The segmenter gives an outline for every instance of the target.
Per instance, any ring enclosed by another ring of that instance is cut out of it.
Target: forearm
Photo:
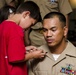
[[[16,63],[26,62],[28,60],[33,58],[33,54],[31,53],[27,53],[29,54],[25,54],[25,58],[22,60],[17,60],[9,63],[15,64]]]
[[[30,52],[26,54],[25,55],[25,61],[30,60],[28,59],[36,58],[34,59],[39,58],[44,58],[44,57],[46,54],[47,53],[42,51],[44,50],[38,50]]]
[[[26,61],[30,59],[34,58],[33,53],[29,53],[25,54],[25,59],[24,60]]]
[[[35,58],[35,59],[40,58],[44,58],[44,57],[46,54],[47,53],[42,51],[44,50],[35,50],[37,51],[28,52],[30,53],[25,53],[25,58],[22,60],[12,62],[12,63],[16,63],[23,62],[27,61],[27,60]]]

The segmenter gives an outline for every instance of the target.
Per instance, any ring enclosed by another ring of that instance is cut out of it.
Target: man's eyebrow
[[[55,27],[56,26],[52,27],[49,29],[57,28]]]
[[[44,27],[42,27],[42,29],[47,29]]]

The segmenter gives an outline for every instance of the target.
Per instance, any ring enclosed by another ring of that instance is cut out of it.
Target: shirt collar
[[[76,47],[69,41],[67,41],[68,43],[65,49],[61,54],[68,56],[76,57]],[[42,45],[42,46],[38,48],[43,49],[44,49],[44,52],[46,52],[50,54],[52,53],[50,51],[47,44],[44,44],[46,45]]]

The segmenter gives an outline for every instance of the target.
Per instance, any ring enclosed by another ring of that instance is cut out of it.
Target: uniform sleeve
[[[13,27],[10,31],[10,36],[8,42],[9,40],[8,47],[8,56],[9,62],[20,61],[24,60],[25,56],[25,48],[23,38],[23,34],[22,36],[20,32],[19,31],[18,29],[18,31],[14,28]]]
[[[71,6],[69,2],[69,0],[59,0],[59,8],[60,12],[64,14],[65,15],[70,13],[71,11],[72,13],[72,9]]]
[[[12,3],[12,0],[5,0],[8,5],[11,1]]]

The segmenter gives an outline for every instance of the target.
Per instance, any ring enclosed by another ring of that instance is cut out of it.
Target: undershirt
[[[60,55],[61,54],[52,54],[55,60],[56,61]]]

